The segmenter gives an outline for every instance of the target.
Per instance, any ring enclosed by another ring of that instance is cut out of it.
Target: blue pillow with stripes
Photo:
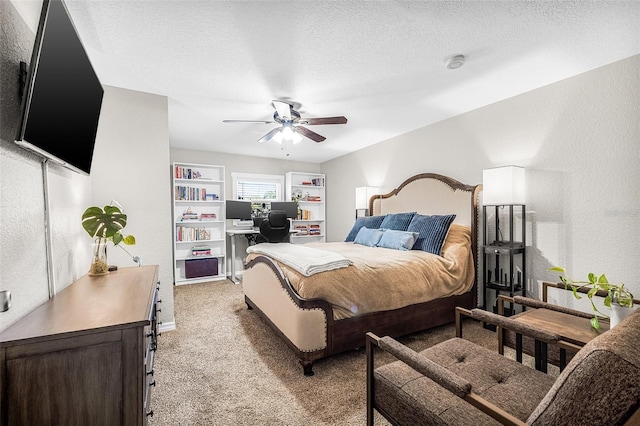
[[[403,231],[407,231],[408,227],[412,220],[416,212],[406,212],[408,213],[387,214],[381,224],[380,228],[395,230]]]
[[[379,216],[375,216],[361,217],[357,219],[353,227],[347,236],[344,242],[353,242],[355,239],[359,231],[362,227],[366,227],[370,229],[378,229],[386,216],[380,214]]]
[[[407,230],[411,232],[417,232],[419,235],[412,249],[426,251],[437,255],[441,255],[441,250],[450,227],[456,216],[455,214],[449,215],[425,215],[415,214]]]

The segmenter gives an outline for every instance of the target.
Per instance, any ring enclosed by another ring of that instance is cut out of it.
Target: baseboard
[[[161,333],[165,332],[170,331],[176,330],[176,326],[175,321],[170,321],[172,322],[163,322],[159,325],[158,330]]]

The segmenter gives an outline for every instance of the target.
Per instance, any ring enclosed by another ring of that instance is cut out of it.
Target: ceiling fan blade
[[[325,140],[326,139],[325,137],[314,132],[304,127],[300,126],[296,126],[295,128],[297,133],[299,133],[304,136],[316,142],[321,142]]]
[[[291,114],[292,105],[283,101],[277,100],[273,100],[273,105],[277,112],[280,119],[287,120],[291,120],[292,118],[292,112]]]
[[[270,121],[256,120],[223,120],[224,123],[260,123],[271,124],[276,123],[272,120]]]
[[[276,127],[270,131],[257,141],[260,143],[268,141],[274,137],[276,133],[278,133],[279,132],[281,128],[280,127]]]
[[[305,124],[311,125],[315,125],[338,124],[347,124],[347,118],[343,116],[338,116],[336,117],[313,118],[301,120],[305,122]]]

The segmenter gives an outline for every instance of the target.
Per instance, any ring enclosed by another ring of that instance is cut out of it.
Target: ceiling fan
[[[347,118],[343,116],[318,118],[302,118],[299,112],[295,111],[290,103],[280,100],[272,100],[275,111],[272,120],[268,121],[260,120],[222,120],[226,123],[264,123],[269,124],[276,123],[281,125],[270,131],[257,141],[261,143],[272,139],[280,143],[287,141],[299,142],[304,136],[316,142],[321,142],[325,140],[325,137],[306,128],[302,125],[316,125],[343,124],[347,123]]]

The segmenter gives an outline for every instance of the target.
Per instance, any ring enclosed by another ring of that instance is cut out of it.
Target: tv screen
[[[251,202],[244,201],[226,200],[226,219],[234,219],[251,220],[252,214]]]
[[[271,210],[284,210],[286,213],[288,218],[293,218],[293,219],[297,218],[297,210],[298,210],[296,202],[271,202]]]
[[[103,95],[103,89],[84,49],[64,4],[59,0],[44,0],[27,79],[27,85],[23,95],[21,120],[15,142],[26,148],[55,161],[75,171],[86,174],[90,173],[96,135]]]

